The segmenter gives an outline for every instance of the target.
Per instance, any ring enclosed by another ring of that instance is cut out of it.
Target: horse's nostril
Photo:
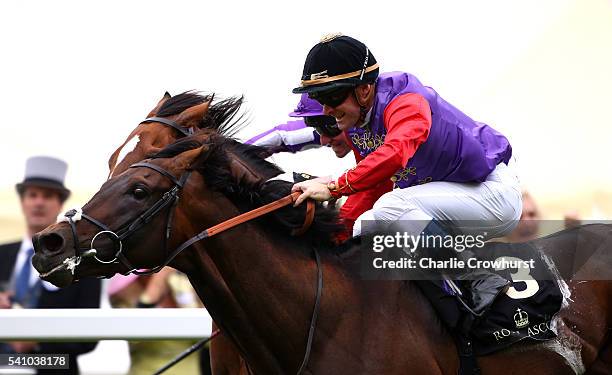
[[[49,233],[51,234],[46,234],[40,237],[39,240],[42,247],[44,249],[51,252],[56,252],[62,249],[64,243],[64,239],[58,234],[54,233]]]

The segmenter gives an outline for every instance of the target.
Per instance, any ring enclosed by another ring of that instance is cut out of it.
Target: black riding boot
[[[456,278],[462,281],[464,285],[469,285],[469,289],[471,297],[470,305],[472,310],[479,315],[486,311],[499,295],[506,292],[510,284],[510,281],[499,275],[486,269],[477,269],[465,267],[462,271]],[[475,258],[475,254],[469,250],[465,250],[457,254],[457,258],[467,263],[470,258]]]
[[[482,314],[493,302],[499,295],[507,290],[511,282],[497,274],[486,269],[477,269],[467,267],[468,260],[477,256],[470,250],[465,250],[459,253],[453,249],[445,248],[440,249],[435,249],[437,259],[443,258],[448,259],[455,256],[458,260],[463,261],[466,266],[459,269],[455,269],[453,275],[446,275],[453,279],[462,281],[468,287],[471,297],[468,303],[470,308],[478,315]],[[426,235],[433,235],[444,236],[449,235],[436,220],[432,220],[422,232]]]

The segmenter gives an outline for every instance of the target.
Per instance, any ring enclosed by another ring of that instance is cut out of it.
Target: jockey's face
[[[333,151],[338,158],[342,158],[348,154],[351,150],[350,146],[348,145],[347,140],[343,132],[337,136],[333,137],[329,137],[325,135],[320,135],[320,141],[321,145],[331,147]]]
[[[324,114],[335,117],[338,125],[341,130],[345,131],[355,126],[361,125],[360,121],[361,113],[360,109],[363,104],[368,110],[371,108],[373,99],[374,85],[370,84],[356,86],[351,94],[349,94],[343,102],[335,107],[331,107],[327,105],[323,105]]]

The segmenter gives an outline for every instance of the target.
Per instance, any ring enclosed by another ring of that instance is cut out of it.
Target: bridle
[[[75,256],[65,260],[66,266],[74,276],[76,268],[83,258],[90,257],[102,264],[121,263],[127,270],[124,274],[148,275],[157,272],[171,262],[174,258],[183,248],[179,252],[175,252],[160,265],[145,271],[141,271],[134,267],[123,253],[123,242],[155,217],[166,208],[169,207],[166,219],[166,227],[164,241],[164,254],[167,254],[167,243],[171,235],[172,225],[175,208],[178,203],[180,192],[192,172],[187,170],[178,179],[173,175],[155,164],[144,162],[132,164],[130,168],[142,167],[151,169],[170,179],[174,185],[155,203],[131,222],[123,225],[118,230],[114,231],[107,225],[77,209],[73,209],[66,212],[62,221],[67,221],[70,225],[74,243]],[[118,244],[118,249],[113,255],[113,260],[104,260],[98,257],[98,252],[94,246],[96,238],[103,234],[108,234],[114,243]],[[100,229],[92,238],[89,248],[81,248],[76,229],[76,222],[82,219],[88,221]]]
[[[162,195],[160,199],[130,223],[123,225],[116,232],[101,222],[77,209],[70,210],[66,212],[63,219],[69,223],[74,241],[75,256],[67,259],[59,266],[41,277],[46,276],[62,268],[70,270],[74,277],[76,268],[83,258],[91,257],[100,263],[106,264],[119,262],[129,270],[123,274],[149,275],[157,272],[167,265],[180,253],[195,243],[263,215],[295,202],[301,193],[297,192],[263,206],[220,223],[201,232],[184,242],[168,255],[163,263],[148,270],[137,270],[129,261],[123,253],[123,246],[122,241],[126,239],[149,222],[163,210],[169,207],[166,222],[164,245],[164,253],[167,254],[167,243],[170,237],[174,210],[178,202],[180,193],[191,174],[191,170],[186,170],[178,179],[169,172],[157,165],[146,161],[133,164],[129,168],[149,168],[170,179],[174,185]],[[320,258],[317,249],[313,247],[317,268],[317,275],[315,301],[307,338],[305,354],[296,375],[302,374],[306,367],[309,359],[313,342],[323,285],[323,276]],[[100,235],[106,233],[112,235],[113,241],[119,243],[119,248],[112,260],[106,260],[100,259],[94,246],[95,239]],[[79,249],[79,242],[75,223],[81,219],[84,219],[101,229],[92,239],[89,249]],[[314,204],[312,200],[307,200],[306,218],[304,224],[295,234],[303,234],[312,223],[314,215]]]
[[[65,213],[62,220],[70,224],[73,237],[75,241],[75,256],[64,261],[66,267],[71,271],[74,277],[76,267],[84,257],[92,257],[100,263],[107,264],[119,262],[128,269],[125,275],[132,273],[139,275],[145,275],[159,271],[157,267],[145,272],[139,271],[133,267],[123,253],[123,241],[169,205],[175,206],[178,202],[178,195],[188,177],[190,172],[184,173],[178,181],[174,176],[156,165],[147,163],[137,163],[129,167],[146,167],[155,170],[173,181],[174,187],[164,194],[160,200],[137,218],[127,227],[114,232],[106,225],[88,215],[84,214],[81,209],[74,209]],[[101,229],[91,240],[90,249],[79,249],[79,245],[75,222],[83,218]],[[104,260],[99,257],[93,245],[98,236],[104,234],[110,236],[119,247],[112,260]],[[157,122],[174,129],[180,133],[179,138],[193,135],[193,129],[183,127],[174,121],[160,117],[155,116],[144,119],[140,124]],[[164,243],[164,251],[166,254],[167,242],[170,236],[174,209],[170,209],[168,213]]]
[[[191,128],[185,128],[173,121],[165,118],[159,117],[157,117],[153,116],[155,117],[150,117],[145,119],[140,123],[145,123],[158,122],[162,124],[172,128],[176,130],[184,136],[188,136],[193,135],[193,129]]]

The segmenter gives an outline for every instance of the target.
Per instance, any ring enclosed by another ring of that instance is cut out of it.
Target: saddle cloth
[[[455,296],[449,295],[448,290],[440,281],[419,281],[422,290],[434,305],[443,320],[458,335],[458,343],[460,347],[470,342],[470,351],[475,355],[487,355],[504,349],[521,341],[530,342],[548,340],[557,336],[551,329],[551,322],[555,315],[561,308],[563,301],[563,295],[560,287],[565,282],[559,278],[552,262],[543,254],[529,244],[489,243],[478,252],[478,258],[483,260],[520,259],[527,261],[533,260],[533,267],[529,269],[501,269],[496,272],[512,281],[509,290],[498,298],[482,316],[476,318],[460,304]]]

